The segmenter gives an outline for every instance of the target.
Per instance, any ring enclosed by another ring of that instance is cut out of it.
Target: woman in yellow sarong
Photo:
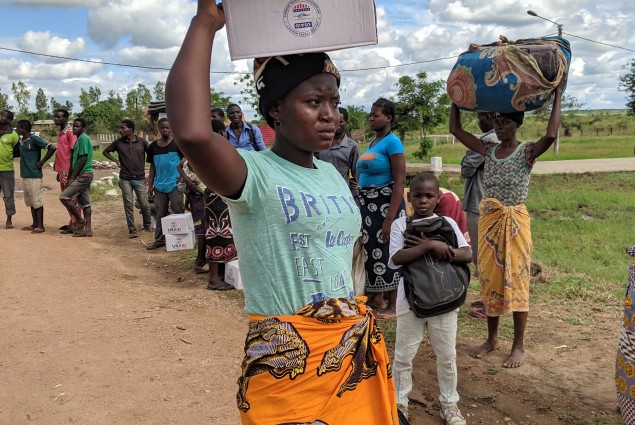
[[[223,137],[212,132],[210,125],[210,64],[214,35],[223,27],[225,20],[223,9],[210,0],[198,0],[198,8],[166,84],[167,109],[175,140],[202,180],[228,203],[243,285],[249,325],[241,376],[238,380],[237,402],[243,424],[256,425],[306,424],[327,425],[397,425],[398,419],[394,387],[383,337],[371,313],[362,301],[355,299],[351,272],[353,246],[361,227],[361,216],[347,184],[332,165],[315,159],[313,153],[330,148],[339,120],[339,72],[326,53],[279,56],[254,60],[254,79],[259,96],[259,111],[275,131],[274,146],[269,150],[260,152],[237,150]]]
[[[512,312],[514,322],[514,338],[511,353],[502,365],[508,368],[520,367],[524,360],[524,335],[529,309],[529,288],[532,245],[529,214],[524,204],[527,197],[531,170],[537,158],[547,150],[556,139],[560,122],[561,97],[566,83],[566,73],[556,88],[552,110],[545,136],[535,143],[519,142],[516,137],[516,130],[523,123],[524,113],[492,113],[496,135],[501,144],[481,140],[462,129],[459,108],[453,103],[450,112],[450,132],[469,149],[485,156],[484,180],[484,197],[480,205],[478,249],[478,265],[480,286],[488,322],[488,337],[485,343],[471,351],[471,357],[480,358],[498,347],[499,316]]]

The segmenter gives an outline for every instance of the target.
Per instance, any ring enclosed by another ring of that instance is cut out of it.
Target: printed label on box
[[[171,252],[171,251],[188,250],[195,248],[196,240],[195,234],[193,231],[185,234],[173,235],[169,234],[165,235],[166,245],[166,251]]]

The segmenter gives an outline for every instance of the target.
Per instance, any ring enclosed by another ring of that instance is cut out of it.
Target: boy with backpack
[[[472,256],[470,247],[453,219],[436,215],[434,210],[439,200],[439,183],[433,173],[420,173],[411,180],[408,199],[414,211],[412,216],[399,218],[392,223],[390,239],[390,267],[403,267],[397,298],[397,327],[393,370],[399,410],[407,416],[409,394],[412,389],[412,362],[422,341],[426,330],[436,357],[441,409],[440,415],[447,425],[465,425],[466,422],[457,405],[459,398],[457,391],[456,342],[458,309],[464,301],[469,281],[469,270],[467,266]]]

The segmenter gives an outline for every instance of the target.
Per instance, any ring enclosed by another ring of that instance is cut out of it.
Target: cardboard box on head
[[[329,51],[366,45],[377,44],[376,13],[374,0],[222,0],[226,18],[226,26],[231,60],[301,53]]]

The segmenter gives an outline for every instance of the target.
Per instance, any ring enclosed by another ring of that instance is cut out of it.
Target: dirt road
[[[52,172],[47,169],[44,183],[54,189],[45,193],[45,234],[33,235],[18,229],[31,223],[21,195],[17,195],[16,229],[0,231],[1,268],[0,285],[0,425],[37,424],[137,425],[142,424],[234,425],[240,423],[234,401],[246,326],[239,294],[217,293],[205,290],[205,278],[190,271],[193,259],[162,252],[146,252],[141,239],[128,240],[120,199],[94,204],[94,238],[74,238],[58,234],[56,229],[68,219],[57,199],[59,193]],[[612,366],[617,342],[620,313],[617,301],[615,306],[590,306],[579,312],[568,306],[533,306],[527,333],[527,364],[513,371],[500,368],[511,343],[507,335],[500,349],[479,362],[468,356],[469,347],[479,343],[486,321],[463,319],[458,344],[458,356],[460,404],[470,424],[585,424],[599,412],[606,412],[607,420],[615,420]],[[423,345],[416,360],[411,420],[413,425],[441,424],[436,407],[437,390],[434,357],[429,345]],[[577,322],[567,321],[567,317],[582,317]],[[152,236],[143,235],[147,243]]]
[[[635,157],[630,158],[593,159],[579,160],[547,161],[538,161],[534,166],[532,174],[550,174],[573,173],[604,172],[635,171]],[[407,168],[409,172],[430,171],[430,164],[408,163]],[[455,164],[443,164],[443,170],[447,172],[460,173],[460,166]]]

